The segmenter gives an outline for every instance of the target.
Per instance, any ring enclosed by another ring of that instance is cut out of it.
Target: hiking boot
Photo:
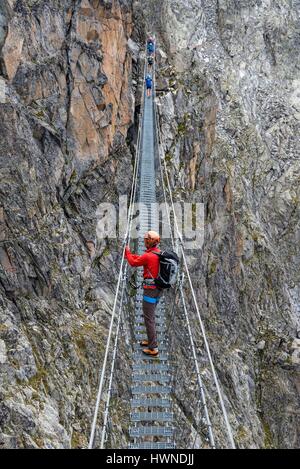
[[[152,356],[155,357],[159,355],[159,352],[157,348],[153,349],[149,348],[145,349],[144,348],[142,352],[146,355]]]
[[[140,342],[140,346],[148,346],[149,345],[149,341],[148,340],[144,340]]]
[[[144,340],[140,342],[140,346],[145,347],[147,347],[149,345],[149,341],[148,340]]]

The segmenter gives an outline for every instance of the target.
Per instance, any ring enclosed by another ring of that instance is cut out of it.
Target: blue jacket
[[[152,78],[146,78],[146,86],[148,87],[152,87]]]
[[[153,43],[149,43],[148,46],[148,51],[150,52],[154,52],[154,44]]]

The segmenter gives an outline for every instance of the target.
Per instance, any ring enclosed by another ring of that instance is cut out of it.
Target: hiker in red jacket
[[[128,246],[125,249],[125,257],[130,265],[134,267],[144,266],[144,283],[143,310],[145,323],[148,339],[140,343],[141,346],[147,346],[149,347],[142,350],[146,355],[155,356],[159,355],[158,349],[155,322],[155,313],[156,305],[159,300],[162,290],[156,287],[153,280],[157,278],[159,271],[159,256],[155,254],[155,252],[159,253],[160,251],[157,247],[160,241],[160,235],[154,231],[148,231],[145,235],[144,239],[146,250],[144,254],[140,255],[132,254]]]

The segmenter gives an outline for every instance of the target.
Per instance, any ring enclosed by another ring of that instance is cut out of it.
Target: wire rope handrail
[[[170,181],[165,159],[162,150],[162,141],[161,132],[158,123],[158,115],[155,84],[154,85],[154,98],[156,130],[158,139],[157,143],[158,149],[159,162],[161,171],[161,177],[165,202],[167,210],[167,218],[169,225],[173,249],[178,251],[178,247],[175,242],[172,230],[171,223],[170,211],[167,203],[165,182],[164,180],[162,168],[162,160],[163,162],[163,168],[167,183],[168,191],[172,209],[175,228],[179,242],[179,249],[184,262],[184,265],[188,280],[189,285],[196,311],[202,334],[210,366],[217,391],[226,427],[228,437],[231,447],[235,450],[235,444],[233,436],[219,382],[211,354],[203,322],[198,305],[188,266],[183,244],[182,234],[179,230]],[[215,447],[211,424],[209,425],[210,442],[211,440],[212,447]],[[181,286],[182,299],[185,297]],[[210,422],[209,415],[207,422]],[[204,390],[201,385],[201,390]]]

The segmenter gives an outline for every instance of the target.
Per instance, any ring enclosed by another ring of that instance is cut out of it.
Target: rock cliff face
[[[117,202],[119,193],[127,193],[130,182],[127,169],[131,162],[131,155],[126,144],[127,132],[134,120],[134,98],[131,87],[133,50],[127,45],[133,28],[130,2],[78,1],[5,1],[0,5],[1,80],[5,82],[6,94],[5,103],[0,105],[1,120],[0,133],[1,180],[0,237],[0,360],[1,368],[0,389],[0,446],[5,447],[74,447],[86,445],[98,378],[113,296],[118,247],[96,242],[97,207],[100,202]]]
[[[138,55],[147,31],[155,31],[159,42],[157,87],[164,147],[175,194],[180,199],[205,203],[205,241],[202,251],[189,253],[194,281],[238,447],[299,447],[300,282],[299,271],[299,129],[300,109],[299,86],[299,1],[188,1],[170,0],[145,2],[120,0],[3,0],[0,6],[0,78],[6,89],[5,103],[0,105],[0,162],[1,168],[0,225],[0,447],[71,448],[86,446],[109,321],[118,266],[118,243],[96,241],[97,207],[101,201],[117,203],[118,195],[128,193],[130,186],[131,142],[135,135],[134,115],[139,69]],[[190,402],[189,383],[184,382],[183,391],[176,393],[184,424],[183,447],[191,445],[194,435],[186,402]],[[211,406],[219,444],[227,444],[204,355],[202,372],[212,396]],[[114,402],[115,448],[126,444],[124,402]],[[126,401],[129,374],[126,363],[119,363],[119,392]],[[182,337],[178,338],[180,368],[187,364]]]
[[[299,45],[299,4],[282,1],[256,1],[250,2],[223,0],[208,2],[167,0],[152,3],[154,13],[146,12],[148,30],[157,30],[160,49],[158,88],[161,126],[167,160],[177,200],[197,201],[205,203],[205,242],[201,253],[191,253],[190,261],[193,266],[199,301],[209,336],[214,358],[223,387],[237,444],[241,447],[299,447],[299,343],[299,317],[300,309],[299,286],[299,199],[300,156],[299,151],[299,76],[300,64],[297,49]],[[186,395],[178,399],[183,406]],[[217,427],[219,440],[225,442]],[[212,390],[209,378],[206,384]]]

